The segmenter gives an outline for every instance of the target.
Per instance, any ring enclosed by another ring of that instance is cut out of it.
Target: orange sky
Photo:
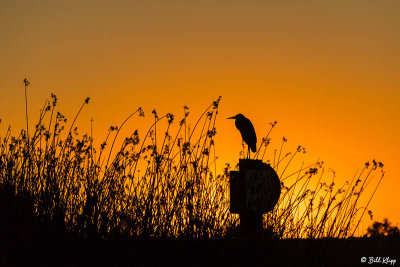
[[[91,102],[77,122],[86,131],[93,116],[95,123],[95,137],[102,140],[109,125],[117,125],[132,111],[141,105],[148,115],[154,107],[160,114],[168,112],[182,114],[182,105],[189,105],[194,117],[221,94],[222,99],[217,127],[217,151],[220,163],[235,162],[240,147],[240,136],[232,122],[224,119],[240,112],[251,119],[260,138],[268,128],[268,123],[277,119],[278,125],[272,136],[278,146],[283,134],[288,140],[288,149],[292,151],[301,143],[309,152],[306,159],[311,162],[321,157],[328,167],[335,168],[339,183],[351,178],[367,161],[375,158],[385,164],[386,175],[370,207],[379,221],[386,217],[395,224],[400,223],[400,213],[396,212],[400,197],[398,193],[400,170],[398,162],[400,119],[400,1],[307,1],[257,1],[253,0],[185,1],[85,1],[1,1],[0,6],[0,72],[3,76],[0,80],[0,137],[11,123],[15,133],[25,125],[23,78],[27,77],[31,83],[29,90],[29,109],[32,125],[44,100],[53,92],[60,98],[59,109],[71,119],[86,96],[91,96]],[[128,126],[134,128],[138,124],[150,124],[149,120],[134,119]]]

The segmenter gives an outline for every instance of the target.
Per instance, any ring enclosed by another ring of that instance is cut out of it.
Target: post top
[[[244,169],[255,168],[262,166],[263,164],[262,160],[256,159],[239,159],[239,169],[244,170]]]

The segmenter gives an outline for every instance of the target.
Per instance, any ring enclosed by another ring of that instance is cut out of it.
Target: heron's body
[[[241,114],[237,114],[236,116],[228,118],[229,119],[235,119],[235,124],[237,128],[240,132],[243,140],[248,146],[248,147],[252,152],[256,152],[257,148],[256,147],[257,139],[256,135],[255,130],[250,120],[243,115]]]

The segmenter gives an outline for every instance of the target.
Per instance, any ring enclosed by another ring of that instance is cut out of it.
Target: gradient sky
[[[335,168],[339,185],[352,177],[366,162],[375,158],[385,164],[386,175],[370,207],[378,221],[386,217],[396,225],[400,222],[399,204],[400,168],[398,157],[400,145],[400,1],[265,1],[246,0],[158,1],[36,1],[0,0],[0,7],[0,119],[0,137],[11,124],[15,133],[25,125],[24,93],[22,80],[26,77],[31,83],[29,90],[29,112],[32,126],[45,99],[53,92],[60,98],[59,108],[70,120],[86,96],[91,96],[91,102],[77,122],[83,130],[89,129],[90,118],[94,118],[95,138],[103,139],[109,125],[117,125],[138,106],[142,106],[148,115],[154,107],[161,114],[169,112],[182,115],[182,105],[189,105],[193,118],[221,94],[222,99],[217,127],[217,151],[220,163],[229,162],[234,165],[241,146],[240,135],[233,123],[225,118],[241,112],[252,120],[259,137],[267,131],[269,122],[277,120],[279,124],[272,136],[278,146],[283,135],[289,140],[287,147],[292,151],[300,144],[308,149],[307,159],[311,162],[319,157],[325,161],[326,168]],[[149,120],[134,119],[129,126],[133,128],[138,124],[150,124]],[[365,227],[373,222],[365,220]]]

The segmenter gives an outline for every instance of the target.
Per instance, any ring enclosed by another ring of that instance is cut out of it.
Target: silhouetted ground
[[[21,232],[17,235],[14,227],[13,231],[5,232],[2,228],[0,248],[0,266],[322,266],[392,266],[384,263],[368,264],[369,257],[376,257],[380,255],[382,262],[386,256],[397,261],[394,266],[400,266],[400,238],[363,238],[341,239],[296,239],[284,240],[272,239],[257,240],[249,238],[245,239],[201,240],[117,240],[110,241],[100,240],[83,240],[66,233],[62,234],[55,234],[55,230],[50,228],[38,230],[31,233]],[[367,262],[362,265],[360,257],[367,257]]]

